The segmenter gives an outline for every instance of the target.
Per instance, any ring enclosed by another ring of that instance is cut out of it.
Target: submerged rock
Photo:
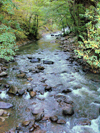
[[[10,103],[0,102],[0,109],[8,109],[12,107],[14,106]]]
[[[40,62],[40,58],[34,58],[29,61],[32,63],[39,63]]]
[[[52,61],[43,60],[43,64],[54,64],[54,62]]]

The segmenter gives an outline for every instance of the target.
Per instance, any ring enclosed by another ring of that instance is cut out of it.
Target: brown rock
[[[18,74],[17,77],[18,78],[25,78],[26,76],[26,74],[24,73],[20,73],[22,74]]]
[[[42,70],[46,69],[42,66],[37,66],[37,69]]]
[[[61,119],[60,118],[57,122],[57,124],[65,124],[67,122],[65,120]]]
[[[58,117],[56,116],[51,116],[50,119],[52,122],[56,122],[58,119]]]
[[[10,86],[8,93],[15,95],[17,94],[18,90],[19,89],[15,86]]]
[[[29,92],[31,98],[35,97],[36,96],[36,92],[32,91]]]
[[[22,125],[26,127],[27,126],[30,124],[30,121],[24,121],[23,120]]]

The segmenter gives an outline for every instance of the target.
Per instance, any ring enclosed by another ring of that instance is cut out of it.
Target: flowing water
[[[55,42],[55,37],[50,37],[52,35],[48,34],[38,41],[35,41],[31,44],[20,47],[20,49],[17,53],[18,57],[15,57],[15,62],[8,63],[8,69],[7,71],[9,76],[7,78],[3,79],[2,83],[8,83],[12,85],[16,86],[20,89],[28,90],[26,88],[32,87],[37,94],[34,98],[30,98],[30,96],[28,92],[21,97],[17,96],[10,95],[6,93],[7,91],[1,85],[1,92],[0,97],[3,101],[11,103],[15,106],[7,111],[11,114],[4,122],[0,121],[0,133],[5,132],[11,129],[15,129],[18,124],[25,120],[31,120],[34,118],[30,110],[33,108],[44,109],[45,117],[49,117],[55,115],[60,119],[66,120],[66,124],[61,124],[53,123],[49,120],[37,122],[40,127],[48,133],[99,133],[100,131],[100,94],[100,75],[98,74],[87,73],[83,72],[81,66],[75,61],[71,62],[69,61],[72,53],[68,52],[64,52],[59,48],[59,44]],[[67,97],[68,101],[73,101],[74,110],[74,114],[71,116],[66,116],[66,117],[62,115],[62,109],[58,102],[56,98],[58,96],[63,97]],[[43,71],[36,73],[32,73],[31,69],[36,69],[37,65],[41,65],[45,68]],[[19,72],[19,70],[26,73],[27,78],[22,79],[18,79],[16,76]],[[29,57],[33,57],[41,59],[39,63],[31,63]],[[43,64],[43,60],[49,60],[55,63],[50,65],[46,64]],[[49,86],[52,87],[52,91],[45,91],[45,86]],[[69,89],[72,91],[68,93],[61,93],[65,89]],[[28,80],[29,77],[32,80]]]

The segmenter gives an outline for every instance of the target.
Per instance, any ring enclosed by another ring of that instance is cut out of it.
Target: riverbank
[[[99,74],[100,73],[100,69],[92,68],[91,67],[86,61],[87,60],[83,60],[83,58],[77,58],[79,57],[75,54],[74,50],[77,50],[78,48],[77,42],[76,38],[78,37],[74,37],[76,36],[72,34],[74,33],[70,34],[64,37],[59,38],[58,36],[57,39],[58,41],[56,42],[60,43],[60,46],[64,52],[69,52],[73,53],[72,56],[71,61],[73,61],[71,62],[76,61],[81,65],[84,72],[91,72],[95,74]]]

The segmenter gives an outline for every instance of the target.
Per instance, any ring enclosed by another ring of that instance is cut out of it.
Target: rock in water
[[[9,103],[1,102],[0,103],[0,109],[8,109],[12,107],[13,107],[13,105]]]
[[[72,105],[69,104],[65,107],[64,107],[62,111],[63,115],[73,115],[74,113],[74,111]]]
[[[32,63],[39,63],[40,62],[40,58],[34,58],[29,61]]]
[[[53,64],[55,63],[52,61],[43,60],[43,64],[50,64],[48,65]]]
[[[8,93],[11,94],[16,95],[18,91],[18,88],[15,86],[10,86]]]
[[[0,73],[0,77],[4,77],[8,75],[7,73],[3,71],[3,72]]]

